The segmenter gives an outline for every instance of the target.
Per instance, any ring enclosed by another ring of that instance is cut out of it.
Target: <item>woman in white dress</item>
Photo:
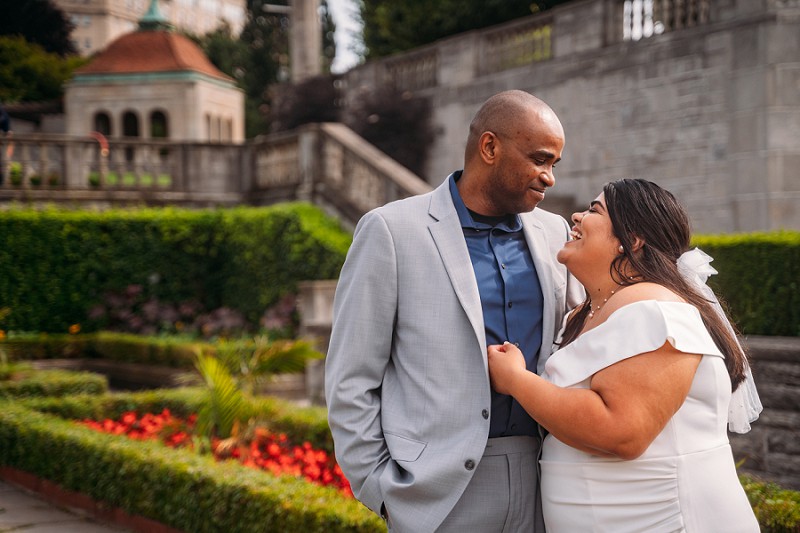
[[[738,420],[736,430],[747,430],[760,408],[746,358],[729,323],[702,276],[716,272],[707,265],[710,258],[698,250],[689,252],[690,234],[688,217],[671,193],[646,180],[621,180],[607,184],[587,210],[573,215],[572,237],[557,257],[586,288],[588,299],[569,316],[556,352],[548,359],[544,378],[527,370],[521,352],[509,343],[488,348],[491,383],[498,392],[512,395],[549,433],[544,442],[541,463],[543,509],[548,533],[624,532],[759,532],[759,527],[738,478],[726,431],[730,411]]]

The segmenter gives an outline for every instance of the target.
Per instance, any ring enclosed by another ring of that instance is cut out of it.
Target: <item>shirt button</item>
[[[489,417],[489,412],[487,409],[483,409],[481,414],[484,419],[488,419]]]
[[[472,459],[468,459],[464,464],[465,469],[469,471],[473,470],[475,467],[475,463]]]
[[[501,264],[501,268],[504,269],[506,269],[506,265],[505,264]]]
[[[519,342],[515,342],[513,343],[515,347],[519,348],[520,345]]]
[[[512,308],[513,304],[513,302],[508,302],[508,307],[511,308]]]

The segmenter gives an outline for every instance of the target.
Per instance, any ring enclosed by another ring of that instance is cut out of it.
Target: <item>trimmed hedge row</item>
[[[761,528],[762,533],[791,533],[800,531],[800,492],[784,489],[776,484],[761,481],[749,476],[743,475],[740,480],[747,494]]]
[[[276,531],[289,532],[370,532],[386,530],[382,521],[355,500],[344,497],[334,489],[318,486],[290,477],[277,477],[230,462],[217,462],[212,458],[181,449],[172,449],[156,442],[131,441],[125,437],[99,433],[54,416],[36,412],[21,405],[3,401],[0,405],[0,464],[22,470],[57,483],[66,490],[79,492],[135,515],[140,515],[185,531],[247,533]]]
[[[309,204],[292,203],[262,208],[244,207],[221,210],[194,210],[173,208],[95,211],[52,209],[40,210],[14,208],[0,212],[0,303],[12,311],[0,324],[0,329],[20,331],[66,332],[70,325],[78,323],[85,328],[103,329],[102,321],[88,322],[90,308],[103,302],[107,291],[121,292],[131,285],[142,285],[145,297],[171,304],[198,301],[206,311],[226,307],[240,311],[254,325],[260,316],[283,295],[294,292],[298,281],[337,278],[352,237],[333,219]]]
[[[200,388],[183,388],[111,394],[87,394],[63,397],[38,397],[17,399],[15,404],[28,412],[48,417],[52,415],[61,422],[65,419],[116,419],[129,410],[139,414],[159,412],[167,408],[176,416],[184,418],[200,409],[205,397],[204,390]],[[310,442],[314,448],[333,453],[333,445],[326,418],[326,409],[318,407],[301,408],[290,402],[268,397],[255,400],[251,406],[250,417],[257,419],[276,432],[285,433],[292,442]],[[765,482],[743,474],[740,479],[764,531],[777,533],[797,531],[800,526],[800,493],[784,489],[773,483]],[[0,462],[7,455],[3,450],[3,411],[6,404],[0,401]],[[49,477],[38,471],[30,472],[60,483],[60,478]],[[63,486],[68,488],[94,496],[94,494],[78,487]],[[23,464],[1,463],[28,471]],[[129,512],[143,513],[128,507],[122,507]],[[368,522],[375,518],[367,512]],[[182,459],[178,463],[183,466]]]
[[[39,334],[17,335],[1,341],[0,345],[11,360],[67,359],[84,358],[166,366],[177,368],[193,368],[197,351],[201,349],[214,350],[211,344],[171,338],[146,337],[130,334],[107,332],[74,335],[64,334]]]
[[[276,479],[231,463],[221,464],[187,451],[168,449],[157,443],[148,442],[132,444],[124,438],[90,432],[61,418],[118,418],[124,411],[157,412],[167,408],[179,417],[195,412],[201,401],[201,393],[197,388],[95,396],[26,399],[7,410],[6,403],[0,402],[0,463],[32,473],[124,509],[188,531],[324,531],[383,531],[385,526],[375,516],[352,500],[343,498],[336,492],[293,479]],[[800,528],[800,493],[744,475],[739,477],[764,532],[791,533]],[[284,421],[273,429],[286,432],[292,441],[309,440],[316,447],[322,447],[317,430],[324,425],[325,409],[301,409],[302,416],[296,421],[294,410],[288,402],[265,401],[262,410]],[[63,454],[68,458],[67,462],[49,459]],[[77,460],[75,470],[62,466]]]
[[[709,284],[727,303],[734,319],[742,333],[756,335],[800,336],[800,231],[780,231],[778,232],[729,235],[696,236],[692,243],[714,258],[712,265],[720,273],[709,278]]]
[[[23,404],[31,409],[65,418],[101,420],[105,418],[118,419],[124,412],[134,411],[139,414],[160,412],[167,407],[174,415],[184,418],[193,413],[197,413],[204,401],[204,390],[200,388],[180,388],[178,389],[160,389],[150,391],[76,396],[61,398],[37,398],[24,400]],[[310,442],[315,448],[324,450],[333,455],[333,442],[327,422],[327,410],[321,407],[300,407],[291,402],[269,397],[260,397],[252,400],[250,417],[266,423],[273,431],[284,433],[294,442]]]
[[[79,394],[97,395],[108,391],[108,382],[106,377],[98,374],[55,369],[51,370],[40,370],[22,369],[14,372],[6,379],[0,380],[0,398],[7,397],[19,398],[34,397],[60,397]]]

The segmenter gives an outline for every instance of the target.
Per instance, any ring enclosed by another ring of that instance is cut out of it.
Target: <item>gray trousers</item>
[[[458,502],[437,531],[439,533],[545,533],[539,489],[538,471],[537,467],[540,439],[532,437],[502,437],[489,439],[485,452],[469,484]]]

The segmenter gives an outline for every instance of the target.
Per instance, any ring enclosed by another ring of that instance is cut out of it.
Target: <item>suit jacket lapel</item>
[[[449,178],[433,192],[429,213],[436,221],[429,226],[429,230],[438,249],[444,266],[457,297],[463,308],[470,322],[482,349],[484,365],[488,369],[485,349],[486,344],[482,308],[477,283],[461,225],[449,191]]]
[[[539,354],[539,361],[542,361],[551,354],[555,326],[553,309],[555,309],[556,301],[554,292],[553,269],[554,257],[551,257],[551,251],[544,228],[532,213],[524,213],[520,215],[522,221],[524,234],[536,269],[543,297],[542,345]]]

